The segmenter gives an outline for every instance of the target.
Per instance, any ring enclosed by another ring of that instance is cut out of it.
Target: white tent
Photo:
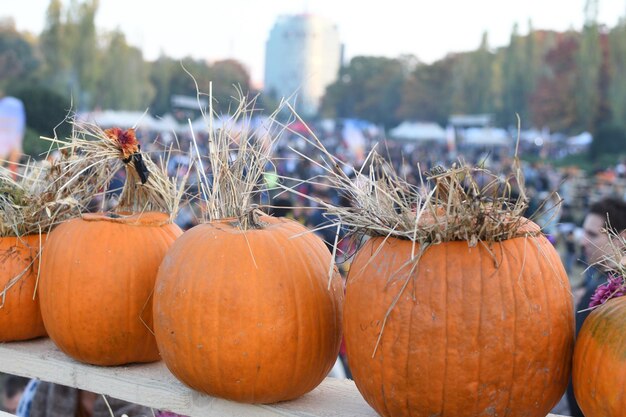
[[[512,139],[506,130],[498,128],[467,128],[464,133],[464,144],[468,145],[487,146],[507,146],[512,144]]]
[[[589,145],[592,143],[593,139],[592,135],[588,132],[583,132],[578,135],[568,138],[566,142],[568,145],[578,147],[584,147]]]
[[[390,137],[394,139],[421,142],[431,141],[445,143],[446,141],[446,132],[442,127],[435,123],[429,122],[411,122],[405,121],[398,126],[390,130]]]
[[[182,131],[185,127],[177,121],[172,115],[169,113],[161,117],[156,117],[152,125],[152,129],[159,132],[175,132],[177,133]]]
[[[114,127],[129,128],[133,127],[137,129],[152,129],[156,121],[152,116],[145,112],[126,111],[103,110],[79,115],[79,118],[86,121],[92,122],[103,128]]]

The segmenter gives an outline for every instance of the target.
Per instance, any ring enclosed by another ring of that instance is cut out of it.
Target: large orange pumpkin
[[[0,342],[6,342],[31,339],[42,336],[46,334],[41,316],[38,296],[34,297],[39,265],[37,255],[47,235],[28,235],[21,237],[0,237],[0,291],[4,290],[12,279],[20,277],[18,281],[6,291],[4,299],[0,298]]]
[[[336,272],[328,289],[331,255],[321,240],[298,223],[290,220],[261,217],[264,228],[241,231],[233,220],[227,220],[198,225],[179,238],[168,252],[160,268],[155,289],[154,307],[155,333],[162,358],[175,376],[194,389],[208,394],[242,402],[269,403],[293,399],[315,388],[327,375],[336,360],[341,340],[341,310],[343,299],[342,281]]]
[[[585,416],[592,417],[623,417],[626,412],[626,396],[624,389],[626,382],[626,297],[621,297],[610,300],[596,309],[586,318],[577,338],[574,355],[573,368],[573,383],[576,399]]]
[[[544,417],[560,399],[568,384],[574,336],[574,318],[569,282],[558,254],[544,236],[515,238],[495,243],[480,243],[473,248],[463,241],[435,244],[426,249],[416,265],[411,259],[412,253],[419,253],[420,248],[408,240],[371,238],[358,252],[348,275],[344,313],[344,325],[348,362],[357,386],[367,402],[382,416],[445,417],[514,416]]]
[[[101,214],[87,214],[62,224],[52,231],[47,240],[42,262],[39,291],[43,321],[50,337],[63,352],[80,361],[98,365],[116,365],[134,362],[147,362],[159,360],[159,356],[154,337],[151,333],[152,319],[151,297],[158,268],[168,248],[182,232],[178,226],[169,222],[169,216],[162,213],[144,213],[128,216]]]

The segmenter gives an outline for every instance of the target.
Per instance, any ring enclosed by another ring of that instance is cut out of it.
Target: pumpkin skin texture
[[[565,392],[570,374],[574,335],[574,320],[569,281],[557,253],[544,236],[514,239],[470,248],[465,240],[431,245],[424,253],[410,278],[412,242],[393,238],[371,238],[358,252],[348,274],[344,312],[344,331],[348,362],[358,389],[369,404],[382,416],[445,417],[545,417]],[[386,321],[378,347],[377,343],[387,312],[405,283],[407,283]]]
[[[597,308],[586,318],[578,335],[575,347],[573,366],[573,381],[574,393],[578,403],[585,416],[592,417],[622,417],[626,411],[626,395],[624,391],[626,380],[626,297],[619,297],[609,301]]]
[[[261,229],[240,230],[228,220],[198,225],[185,233],[168,252],[160,268],[155,289],[154,313],[156,338],[163,360],[177,378],[194,389],[211,395],[241,402],[256,403],[271,403],[296,398],[315,388],[327,375],[337,358],[341,340],[341,311],[343,300],[343,284],[336,270],[329,290],[328,285],[331,254],[320,239],[297,222],[281,218],[261,217],[261,222],[267,225]]]
[[[61,350],[76,360],[96,365],[117,365],[135,362],[148,362],[160,360],[155,340],[148,327],[152,327],[151,297],[158,268],[168,248],[182,232],[178,226],[169,222],[169,216],[162,213],[142,213],[144,214],[112,218],[102,214],[87,214],[61,224],[50,233],[42,261],[40,283],[41,310],[44,323],[50,337]]]
[[[41,316],[38,294],[33,300],[40,261],[36,258],[40,248],[46,240],[46,235],[28,235],[20,238],[16,237],[0,237],[0,290],[4,289],[7,284],[15,277],[24,273],[17,283],[12,286],[6,293],[4,304],[0,309],[0,342],[7,342],[31,339],[47,335]]]

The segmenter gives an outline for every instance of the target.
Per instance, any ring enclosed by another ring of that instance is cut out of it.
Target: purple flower
[[[589,309],[603,304],[610,299],[626,295],[626,282],[622,276],[614,275],[609,275],[606,283],[598,286],[592,296],[589,305]]]

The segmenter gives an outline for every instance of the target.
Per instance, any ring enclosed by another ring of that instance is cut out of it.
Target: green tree
[[[34,48],[21,34],[17,32],[12,21],[0,22],[0,91],[13,83],[28,83],[40,65],[40,61],[36,57]]]
[[[530,107],[535,125],[548,127],[554,131],[578,133],[577,122],[576,104],[572,97],[576,96],[577,86],[576,56],[579,46],[579,35],[575,33],[569,33],[560,37],[555,46],[545,55],[545,63],[546,69],[530,98]]]
[[[479,48],[474,51],[460,54],[456,54],[457,58],[456,63],[452,68],[451,87],[451,111],[454,113],[485,113],[494,111],[493,83],[493,79],[495,56],[489,49],[487,33],[484,33]]]
[[[106,58],[102,64],[102,74],[99,80],[99,89],[93,103],[103,108],[124,109],[131,110],[147,108],[154,97],[154,88],[150,81],[150,72],[148,64],[144,61],[141,51],[128,45],[123,33],[116,31],[110,35],[110,39],[104,54]]]
[[[358,56],[353,58],[347,66],[341,69],[339,80],[329,86],[322,101],[321,113],[328,116],[344,118],[360,118],[385,125],[387,128],[399,124],[398,110],[400,106],[402,89],[405,80],[406,68],[402,60],[379,57]]]
[[[449,56],[430,65],[424,64],[418,64],[414,70],[408,76],[402,90],[401,103],[398,110],[399,119],[405,119],[437,122],[444,126],[451,112],[451,84],[452,72],[457,57]]]
[[[600,40],[599,28],[594,14],[588,14],[586,22],[582,31],[580,46],[576,56],[577,74],[577,91],[574,97],[576,105],[578,125],[579,128],[593,133],[600,103],[600,80],[602,60],[602,54]],[[587,9],[594,3],[588,0]]]
[[[248,94],[250,89],[250,76],[246,68],[240,62],[230,59],[215,62],[212,66],[214,109],[219,113],[229,113],[235,110],[238,104],[237,89],[241,89],[244,94]]]
[[[155,89],[155,94],[150,107],[153,114],[159,115],[163,115],[171,111],[170,99],[171,95],[171,80],[173,72],[177,65],[176,61],[162,54],[157,60],[150,65],[150,80]]]
[[[609,38],[609,50],[610,58],[609,79],[608,98],[612,116],[612,123],[617,126],[622,128],[626,128],[626,80],[623,75],[626,74],[626,18],[622,18],[616,27],[610,31]]]
[[[66,33],[67,29],[62,19],[63,7],[61,0],[51,0],[46,13],[46,22],[43,30],[39,37],[40,48],[44,61],[44,67],[42,71],[42,76],[48,86],[59,93],[69,95],[70,80],[71,57],[69,52],[70,44]]]
[[[518,114],[524,124],[528,124],[528,106],[529,87],[528,78],[524,75],[527,68],[526,60],[527,54],[524,45],[524,40],[519,34],[517,22],[513,28],[508,47],[505,49],[502,64],[502,106],[497,119],[502,126],[517,125],[516,113]]]
[[[596,161],[604,155],[615,155],[626,154],[626,131],[624,128],[614,125],[604,125],[597,129],[589,150],[589,156],[592,161]]]
[[[79,4],[72,2],[71,13],[74,17],[69,23],[70,32],[72,35],[72,49],[73,64],[76,69],[78,80],[79,90],[78,103],[79,107],[90,108],[96,97],[98,90],[98,84],[100,61],[100,55],[98,47],[98,40],[95,22],[95,18],[100,0],[86,0]]]

